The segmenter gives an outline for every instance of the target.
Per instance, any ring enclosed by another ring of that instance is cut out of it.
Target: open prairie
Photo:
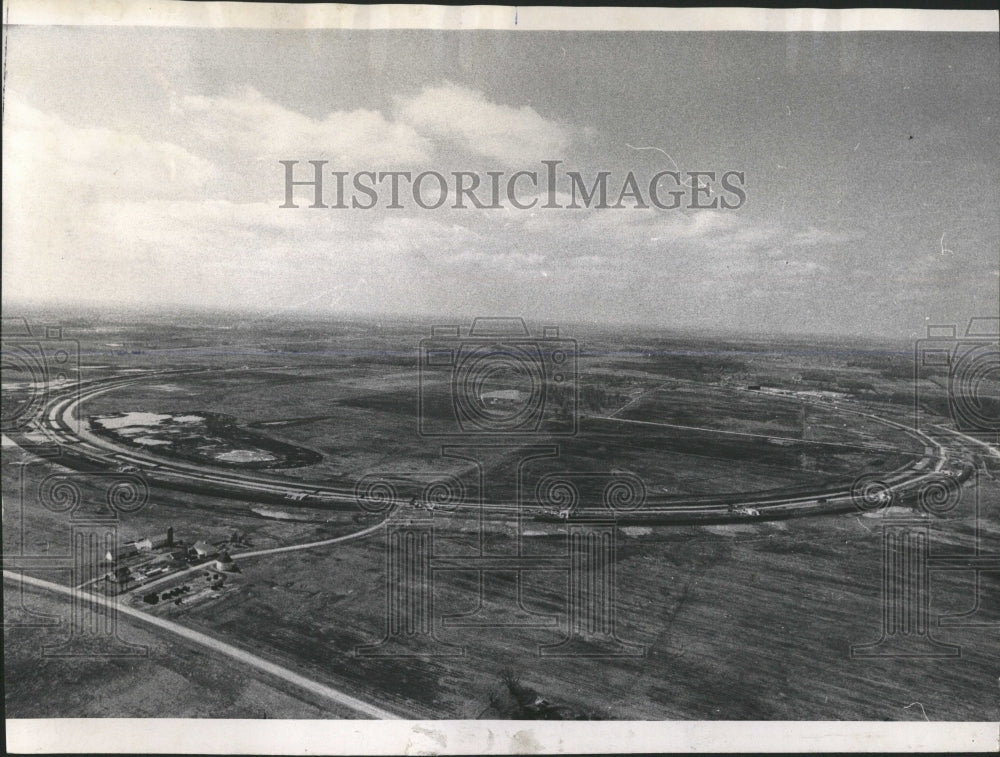
[[[43,426],[6,435],[4,454],[4,553],[61,559],[81,513],[52,506],[46,487],[53,476],[72,479],[83,503],[101,503],[107,476],[138,477],[146,488],[143,503],[115,520],[117,544],[135,544],[170,530],[170,545],[117,560],[131,570],[124,583],[92,582],[85,591],[201,633],[329,687],[408,717],[989,720],[998,718],[997,572],[936,571],[929,587],[935,617],[970,611],[979,597],[978,626],[934,626],[933,637],[962,650],[961,657],[862,657],[851,652],[882,633],[882,533],[894,513],[918,519],[945,552],[988,554],[999,545],[997,462],[958,435],[915,428],[895,345],[748,343],[578,328],[574,396],[557,395],[576,423],[569,434],[545,417],[530,434],[428,435],[420,423],[454,422],[449,375],[422,373],[421,344],[429,324],[275,322],[194,329],[81,320],[65,331],[80,342],[79,404],[55,392],[47,400],[84,435],[67,444],[65,428]],[[26,715],[116,715],[328,717],[350,712],[232,659],[126,618],[118,633],[154,651],[101,675],[88,663],[53,657],[34,667],[31,658],[56,631],[12,626],[5,631],[8,710]],[[933,467],[955,473],[962,505],[931,514],[904,491],[889,507],[855,507],[844,493],[860,478],[902,483]],[[7,585],[4,600],[13,617],[24,607],[66,619],[70,603],[26,586],[22,603]],[[572,483],[579,501],[561,517],[552,516],[539,492],[554,479]],[[600,505],[609,480],[639,482],[643,501],[611,510]],[[582,584],[576,567],[588,528],[605,544]],[[77,578],[70,563],[62,570],[25,569],[25,574],[70,586]],[[408,564],[395,549],[412,537],[430,547],[425,557]],[[356,488],[373,476],[394,493],[361,500]],[[701,523],[669,519],[686,508],[709,513]],[[458,488],[426,496],[442,480]],[[212,561],[231,554],[239,570]],[[4,386],[15,398],[26,386]],[[642,519],[647,508],[664,518]]]

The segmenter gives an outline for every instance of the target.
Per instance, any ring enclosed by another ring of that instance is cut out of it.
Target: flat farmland
[[[859,512],[764,521],[746,512],[744,522],[711,525],[619,524],[614,531],[614,611],[617,639],[577,640],[571,654],[552,654],[571,629],[570,596],[592,609],[602,601],[597,581],[572,594],[566,536],[585,519],[551,522],[495,511],[405,508],[358,540],[311,545],[375,526],[386,514],[269,493],[236,448],[270,451],[280,460],[262,475],[294,482],[351,488],[365,475],[391,480],[403,501],[449,475],[458,480],[459,499],[554,507],[538,497],[545,481],[574,479],[588,511],[616,476],[642,481],[648,502],[666,507],[721,497],[734,504],[758,496],[820,495],[866,474],[885,474],[922,458],[925,441],[885,421],[911,425],[913,408],[902,400],[897,356],[864,358],[830,345],[812,352],[775,343],[736,344],[642,334],[582,336],[576,433],[566,435],[429,437],[420,434],[418,349],[426,324],[246,323],[215,329],[169,329],[161,324],[103,326],[81,338],[89,378],[137,379],[85,400],[82,413],[148,442],[184,438],[174,458],[199,460],[215,474],[243,473],[238,485],[199,488],[175,470],[158,477],[145,506],[120,518],[119,542],[173,531],[186,546],[200,540],[236,555],[240,570],[210,602],[158,602],[153,612],[403,715],[418,718],[508,717],[502,688],[514,679],[570,716],[590,718],[996,720],[1000,655],[994,628],[933,628],[938,639],[963,646],[958,659],[852,659],[850,645],[874,641],[880,632],[882,519]],[[131,626],[157,653],[146,663],[114,663],[104,679],[95,665],[47,659],[31,670],[36,641],[8,635],[9,674],[23,681],[13,690],[21,713],[45,715],[46,685],[67,688],[53,701],[61,714],[329,717],[344,714],[269,682]],[[72,476],[90,506],[105,498],[99,479],[17,447],[27,433],[4,439],[4,552],[47,557],[66,555],[74,516],[45,507],[39,491],[53,472]],[[430,573],[401,576],[386,552],[387,533],[406,521],[434,534]],[[935,572],[930,583],[934,614],[967,612],[976,600],[973,573],[954,570]],[[968,508],[927,520],[936,550],[969,555],[976,548],[974,520]],[[412,603],[395,620],[430,625],[434,636],[410,635],[380,644],[390,623],[386,602],[398,592],[433,600],[426,616]],[[982,464],[983,516],[978,549],[996,554],[1000,489]],[[984,452],[939,434],[949,474],[968,473]],[[449,420],[450,384],[446,371],[425,387],[435,421]],[[982,617],[998,621],[996,572],[981,575]],[[532,569],[475,571],[471,559],[535,558]],[[175,701],[184,675],[191,677],[191,701]],[[919,518],[917,502],[903,502],[894,513]],[[801,395],[787,396],[748,389],[759,384]],[[169,442],[143,450],[170,459]],[[145,610],[141,590],[123,600]],[[69,584],[73,575],[31,574]],[[34,452],[72,452],[48,442]]]
[[[756,392],[740,392],[675,380],[667,380],[642,393],[613,416],[625,419],[650,420],[679,425],[745,433],[800,438],[802,434],[801,403],[769,397]]]
[[[903,432],[872,419],[811,405],[804,407],[800,401],[674,380],[650,385],[627,380],[621,385],[606,377],[605,395],[626,398],[613,418],[582,416],[576,434],[567,437],[537,434],[530,444],[558,446],[558,459],[548,469],[587,473],[623,470],[641,477],[649,492],[669,497],[794,491],[845,484],[864,472],[892,470],[913,460],[924,450]],[[341,367],[232,370],[136,382],[96,396],[84,403],[84,415],[99,416],[110,413],[223,413],[247,431],[322,457],[318,463],[283,469],[282,474],[297,480],[349,487],[371,473],[405,476],[473,475],[471,464],[443,456],[440,448],[450,440],[423,436],[419,433],[416,370],[386,370],[350,365]],[[484,475],[501,480],[490,496],[508,501],[516,496],[507,476],[493,477],[488,463]],[[169,456],[169,448],[159,447],[153,453]],[[491,444],[504,444],[503,436],[494,436]]]
[[[387,646],[385,657],[358,655],[358,646],[377,644],[385,633],[386,577],[382,539],[347,545],[332,552],[295,553],[243,565],[247,589],[222,601],[211,610],[188,612],[185,622],[266,651],[324,681],[335,682],[415,716],[466,718],[487,714],[503,674],[510,671],[541,695],[578,713],[605,718],[804,719],[923,719],[917,700],[931,720],[994,720],[1000,713],[995,687],[1000,653],[990,628],[939,630],[937,638],[963,646],[958,659],[850,659],[850,646],[879,638],[879,520],[851,515],[754,525],[673,528],[665,532],[641,529],[619,534],[616,566],[618,639],[645,648],[641,657],[539,656],[539,648],[556,644],[566,636],[567,575],[562,570],[525,572],[519,607],[515,574],[499,572],[486,580],[482,604],[477,601],[478,575],[470,570],[434,571],[435,641],[412,638]],[[969,578],[953,572],[934,577],[934,612],[963,612],[973,603]],[[444,519],[436,555],[468,554],[479,540],[473,523]],[[565,555],[565,541],[558,525],[521,538],[523,555]],[[951,547],[970,546],[972,523],[967,514],[934,522],[937,532]],[[511,554],[518,546],[512,527],[496,523],[487,531],[485,547],[491,554]],[[439,616],[467,614],[478,609],[496,625],[477,628],[446,627]],[[554,626],[533,628],[501,627],[502,623],[554,618]],[[985,533],[991,545],[1000,539],[994,520]],[[999,503],[995,487],[987,494],[993,513]],[[986,612],[996,622],[1000,609],[992,605]],[[971,692],[994,692],[983,698]]]
[[[98,717],[250,718],[351,718],[353,713],[316,698],[178,638],[163,635],[124,618],[118,619],[119,637],[130,645],[129,652],[145,653],[140,656],[109,658],[93,656],[67,657],[44,656],[43,647],[66,643],[70,606],[68,600],[26,590],[24,595],[4,584],[4,619],[11,624],[38,619],[23,615],[23,608],[62,621],[58,628],[6,628],[4,632],[5,711],[9,718]],[[84,622],[90,622],[92,613],[85,611]]]
[[[859,446],[893,446],[921,451],[912,436],[899,429],[852,411],[852,405],[838,410],[797,398],[727,387],[701,386],[688,382],[669,381],[667,385],[655,385],[637,396],[619,411],[609,414],[621,419],[658,422],[725,432],[799,439]]]
[[[263,549],[330,538],[359,530],[375,521],[375,516],[363,511],[335,511],[300,508],[288,513],[280,507],[150,487],[145,505],[116,520],[119,542],[132,541],[173,528],[176,539],[190,545],[199,540],[215,543],[228,541],[237,531],[243,544],[233,549]],[[53,509],[53,496],[45,494],[45,482],[55,478],[72,482],[85,506],[74,512],[78,518],[89,512],[107,513],[102,505],[106,498],[108,478],[99,474],[71,470],[60,465],[58,457],[42,459],[12,446],[4,449],[2,487],[4,507],[3,550],[7,556],[20,554],[53,557],[69,555],[73,519],[70,513]],[[55,577],[37,574],[41,578],[69,583],[68,575]]]

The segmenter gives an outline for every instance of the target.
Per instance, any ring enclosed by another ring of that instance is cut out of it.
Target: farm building
[[[226,551],[222,551],[215,562],[215,568],[220,571],[227,572],[237,572],[238,568],[235,562],[230,555]]]
[[[183,547],[176,547],[169,550],[169,551],[158,554],[152,559],[154,563],[177,561],[184,562],[189,554],[187,549]]]
[[[106,574],[105,578],[115,583],[123,585],[127,583],[131,580],[132,576],[130,569],[126,566],[118,566]]]
[[[171,526],[166,532],[144,538],[136,543],[137,547],[140,551],[151,551],[154,549],[173,546],[173,529]]]
[[[210,557],[216,554],[217,550],[212,546],[203,541],[197,541],[192,545],[191,549],[198,558],[205,558]]]
[[[136,544],[131,542],[118,546],[114,551],[108,550],[105,555],[105,561],[109,563],[116,563],[123,559],[137,555],[139,550]]]

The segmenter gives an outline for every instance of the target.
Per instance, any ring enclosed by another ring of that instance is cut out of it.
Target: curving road
[[[293,508],[298,502],[314,507],[356,507],[354,490],[309,484],[255,474],[226,471],[146,454],[91,433],[77,413],[81,404],[88,399],[134,382],[205,371],[175,371],[95,382],[71,393],[51,397],[38,428],[48,439],[83,458],[112,469],[123,464],[136,464],[152,482],[164,488],[198,488],[255,501],[280,501]],[[732,514],[729,502],[696,501],[653,504],[643,509],[640,517],[658,517],[668,521],[772,518],[846,510],[855,507],[849,490],[842,489],[791,497],[749,496],[742,502],[759,510],[760,516]],[[391,720],[400,716],[200,632],[119,602],[114,605],[123,615],[182,637],[367,717]],[[854,413],[903,430],[923,445],[924,455],[921,461],[887,473],[883,480],[891,491],[902,491],[940,475],[948,460],[943,445],[919,430],[862,411],[837,407],[838,411]],[[241,560],[331,545],[361,538],[383,527],[385,520],[353,533],[307,543],[235,553],[232,559]],[[106,598],[4,569],[4,580],[95,604],[106,604]],[[493,503],[481,507],[502,512],[519,512],[517,504]],[[143,586],[144,590],[162,581],[176,581],[180,574],[175,573]],[[393,501],[387,515],[400,510]],[[1000,455],[992,446],[984,445],[993,455]],[[479,508],[479,502],[468,502],[466,507]],[[638,422],[609,417],[616,422]]]
[[[56,443],[64,445],[84,457],[110,467],[126,464],[138,465],[152,482],[166,488],[205,490],[210,493],[254,501],[278,502],[293,508],[296,504],[337,509],[355,508],[357,503],[354,491],[344,487],[322,486],[254,473],[235,472],[146,454],[139,450],[115,443],[89,431],[79,412],[80,405],[89,399],[132,383],[171,376],[203,374],[203,370],[177,371],[94,382],[77,392],[54,397],[46,408],[40,430]],[[849,487],[789,496],[745,495],[736,504],[753,507],[760,515],[732,512],[733,498],[696,498],[680,501],[648,501],[640,511],[618,514],[619,521],[656,519],[662,522],[686,522],[702,520],[741,520],[834,512],[853,509],[854,501]],[[904,491],[938,475],[947,462],[945,451],[941,444],[921,431],[863,411],[836,406],[817,400],[813,404],[861,416],[904,431],[923,446],[924,456],[918,463],[906,465],[883,476],[882,481],[893,492]],[[522,509],[515,503],[489,503],[467,502],[465,507],[514,514]],[[608,417],[610,421],[626,423],[641,422]]]
[[[395,507],[390,513],[389,517],[365,529],[342,536],[306,543],[245,552],[232,553],[231,556],[234,560],[251,558],[315,548],[357,539],[382,528],[396,510]]]

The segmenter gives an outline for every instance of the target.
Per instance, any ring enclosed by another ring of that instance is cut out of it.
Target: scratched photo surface
[[[997,33],[884,31],[824,33],[206,29],[141,27],[7,26],[3,107],[3,562],[5,711],[10,718],[131,718],[836,721],[995,721],[1000,719],[1000,265],[1000,86]]]

